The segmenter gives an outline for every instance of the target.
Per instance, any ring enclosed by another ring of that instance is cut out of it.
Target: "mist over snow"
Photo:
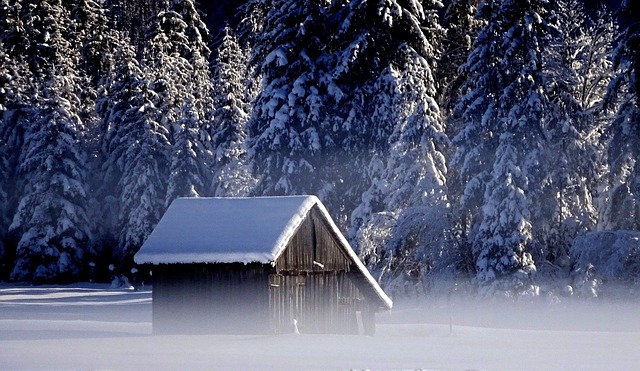
[[[69,286],[0,286],[0,367],[5,369],[134,369],[173,370],[177,369],[266,370],[515,370],[628,370],[637,368],[640,358],[637,348],[640,341],[639,303],[611,300],[571,301],[554,304],[525,302],[488,302],[453,296],[418,302],[398,302],[393,312],[379,313],[377,331],[374,336],[328,335],[161,335],[151,335],[151,291],[111,290],[108,285],[85,285]]]

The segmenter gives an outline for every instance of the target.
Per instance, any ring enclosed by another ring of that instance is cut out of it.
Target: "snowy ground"
[[[379,315],[376,336],[288,335],[268,336],[151,336],[151,292],[112,290],[100,285],[78,285],[70,287],[13,287],[0,285],[0,369],[126,369],[171,370],[186,369],[229,370],[417,370],[630,370],[640,368],[640,307],[639,303],[587,302],[556,305],[479,305],[458,300],[415,305],[401,305],[392,312]]]

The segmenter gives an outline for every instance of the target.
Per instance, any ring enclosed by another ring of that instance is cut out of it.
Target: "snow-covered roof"
[[[319,199],[314,196],[285,196],[279,197],[225,198],[179,198],[174,200],[158,224],[133,259],[139,264],[239,263],[272,263],[276,261],[312,207],[317,206],[344,247],[345,251],[357,266],[364,277],[387,307],[391,309],[392,303],[359,259],[333,221],[328,212]]]

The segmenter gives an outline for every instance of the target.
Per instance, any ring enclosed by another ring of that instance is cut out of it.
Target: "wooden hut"
[[[375,331],[375,312],[392,308],[392,303],[358,258],[318,198],[314,196],[293,196],[287,197],[229,198],[181,198],[174,201],[135,257],[137,264],[150,264],[153,276],[153,333],[181,332],[196,333],[325,333],[371,334]]]

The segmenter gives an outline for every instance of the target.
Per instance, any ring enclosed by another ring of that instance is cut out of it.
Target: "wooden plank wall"
[[[336,238],[327,225],[321,213],[315,207],[310,210],[308,215],[292,238],[285,250],[276,263],[276,269],[279,273],[283,271],[292,272],[345,271],[349,271],[351,266],[351,261],[340,245]],[[314,262],[320,263],[322,265],[314,264]]]
[[[154,279],[152,313],[154,333],[269,333],[269,316],[268,277],[272,268],[268,265],[235,263],[233,264],[197,264],[163,265],[155,266],[153,270]]]
[[[290,275],[274,274],[270,276],[270,326],[275,333],[288,333],[293,332],[293,319],[297,320],[297,326],[300,333],[335,333],[358,334],[361,330],[358,326],[356,313],[360,312],[366,334],[373,334],[375,326],[375,307],[371,306],[346,272],[319,272],[309,274],[305,273]]]
[[[293,319],[297,320],[298,330],[302,333],[342,333],[357,334],[359,330],[356,312],[360,312],[363,319],[366,332],[370,334],[375,326],[375,312],[370,313],[371,307],[366,303],[365,298],[358,286],[355,267],[319,210],[313,208],[275,264],[275,273],[270,276],[270,317],[271,327],[277,332],[291,332]]]

